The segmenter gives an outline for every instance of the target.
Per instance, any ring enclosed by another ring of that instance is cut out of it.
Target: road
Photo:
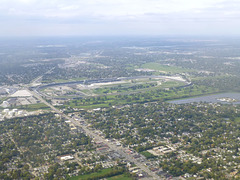
[[[47,74],[49,74],[56,68],[54,67],[52,68],[43,74],[43,75],[39,76],[32,81],[31,84],[33,86],[38,85],[40,82],[43,76]]]
[[[97,141],[101,141],[108,145],[110,149],[116,152],[126,159],[125,160],[129,161],[135,164],[142,170],[152,177],[147,179],[155,179],[157,180],[162,179],[159,176],[150,170],[142,163],[133,158],[132,156],[126,153],[125,149],[110,142],[106,141],[106,139],[98,135],[91,130],[84,126],[74,119],[66,115],[58,109],[56,108],[45,100],[39,95],[37,91],[33,91],[29,88],[28,90],[33,94],[33,96],[43,103],[48,106],[54,111],[58,114],[70,121],[76,126],[77,126],[83,129],[87,135],[94,138],[96,142]]]

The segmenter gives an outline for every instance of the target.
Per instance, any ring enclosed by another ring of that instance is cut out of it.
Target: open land
[[[223,42],[213,46],[210,41],[159,39],[152,41],[151,39],[145,40],[111,41],[86,42],[71,39],[71,44],[61,45],[54,41],[50,44],[45,42],[40,46],[38,41],[33,47],[22,41],[21,47],[10,43],[0,48],[1,52],[0,63],[0,179],[91,179],[127,179],[238,179],[240,175],[239,161],[240,157],[239,127],[240,109],[238,97],[228,94],[228,92],[238,92],[240,87],[239,60],[239,52],[240,42],[218,39]],[[218,97],[208,102],[169,103],[169,100],[198,97],[213,97],[218,93],[224,93],[222,97]],[[15,48],[14,53],[10,48]],[[12,61],[12,67],[8,66]]]

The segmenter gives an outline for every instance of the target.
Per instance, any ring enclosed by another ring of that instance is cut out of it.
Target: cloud
[[[1,34],[8,33],[7,29],[16,26],[20,29],[19,32],[24,33],[28,28],[37,30],[36,26],[41,29],[45,28],[43,32],[51,31],[54,27],[58,28],[60,34],[65,33],[71,34],[79,32],[84,33],[78,29],[83,29],[91,33],[97,32],[126,33],[139,31],[136,33],[151,33],[155,32],[164,33],[173,32],[174,29],[176,33],[184,33],[191,28],[201,34],[200,29],[206,33],[204,28],[211,27],[216,31],[220,32],[229,31],[236,31],[235,29],[240,20],[240,2],[236,0],[161,0],[0,0],[0,18],[2,26],[6,26],[5,30],[0,30]],[[229,25],[228,30],[224,26],[224,22]],[[150,27],[145,27],[147,25]]]
[[[176,0],[119,0],[90,0],[86,1],[64,0],[13,0],[11,1],[1,0],[4,8],[1,9],[11,12],[11,9],[15,9],[15,15],[22,15],[22,14],[39,16],[50,17],[57,17],[61,18],[64,17],[68,18],[77,16],[82,15],[105,16],[110,16],[115,17],[131,15],[134,16],[143,15],[147,13],[163,13],[165,14],[179,12],[183,12],[187,11],[191,12],[197,9],[202,9],[214,6],[216,2],[224,2],[220,0],[216,1],[217,0],[180,0],[182,1]]]

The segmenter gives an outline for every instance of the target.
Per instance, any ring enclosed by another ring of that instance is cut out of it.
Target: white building
[[[69,160],[73,160],[75,158],[73,156],[68,155],[60,157],[60,160],[64,161]]]
[[[5,113],[7,113],[11,110],[7,109],[4,109],[3,112]]]

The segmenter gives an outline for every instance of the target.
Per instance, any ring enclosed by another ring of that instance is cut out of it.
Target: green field
[[[87,79],[85,78],[74,78],[72,79],[61,79],[47,80],[41,82],[44,83],[61,83],[70,82],[73,81],[71,82],[76,81],[81,81]]]
[[[29,111],[45,110],[50,110],[50,107],[49,107],[43,103],[39,103],[35,104],[32,104],[17,106],[8,107],[8,109],[19,109]],[[0,109],[5,109],[1,107],[0,107]]]
[[[135,83],[130,83],[122,85],[123,84],[117,86],[105,87],[97,88],[93,90],[89,90],[88,93],[88,94],[92,94],[93,93],[97,95],[102,95],[119,94],[123,94],[138,93],[152,90],[168,88],[182,86],[186,84],[184,82],[174,81],[170,81],[162,82],[161,86],[160,84],[159,86],[156,81],[153,80],[147,83],[139,83],[133,84]],[[85,92],[86,94],[86,91]]]
[[[119,180],[132,180],[132,178],[128,177],[127,174],[125,174],[122,170],[118,171],[120,170],[114,170],[113,168],[110,168],[106,169],[102,169],[101,171],[79,176],[71,177],[70,180],[86,180],[90,178],[97,178],[101,176],[102,177],[101,180],[104,177],[109,177],[106,179]],[[114,175],[114,172],[118,174],[119,175]],[[111,177],[110,173],[113,173],[112,177]]]
[[[140,81],[142,82],[134,83],[126,83],[117,85],[107,86],[99,88],[94,89],[93,92],[95,94],[102,95],[106,94],[121,93],[133,91],[145,90],[151,88],[158,86],[156,82],[151,81],[147,83],[143,83],[147,81]]]
[[[139,153],[143,155],[148,159],[158,157],[152,154],[147,151],[144,151]]]
[[[135,93],[142,93],[148,91],[152,91],[152,90],[168,88],[181,86],[185,85],[185,83],[179,81],[161,78],[141,78],[139,79],[135,79],[124,81],[122,81],[116,84],[115,83],[111,84],[112,83],[98,85],[94,87],[88,88],[80,88],[77,90],[73,90],[66,95],[66,94],[56,96],[59,98],[71,99],[83,97],[93,97],[109,95],[125,95]],[[44,93],[46,93],[49,91],[54,94],[54,89],[48,88],[50,89],[44,89],[40,90]],[[78,94],[77,92],[81,92],[83,94]]]
[[[108,173],[112,171],[112,168],[107,168],[109,169],[104,169],[98,172],[93,173],[84,175],[76,176],[69,179],[71,180],[85,180],[89,178],[92,178],[98,175],[103,175]]]
[[[133,180],[133,178],[129,177],[125,174],[121,174],[123,175],[112,176],[114,177],[107,178],[107,180]]]
[[[240,123],[240,117],[238,117],[234,119],[235,122]]]
[[[193,71],[185,68],[184,68],[173,66],[164,65],[157,63],[145,63],[147,64],[143,64],[141,67],[141,68],[152,69],[152,70],[161,71],[167,73],[180,73]]]
[[[18,106],[15,108],[22,109],[29,111],[45,110],[50,110],[50,108],[43,103],[39,103],[35,104],[31,104],[22,106]]]
[[[108,107],[128,104],[141,103],[151,102],[158,101],[166,101],[170,100],[190,97],[209,94],[212,93],[216,93],[219,91],[218,90],[210,87],[200,86],[189,86],[191,87],[181,88],[175,89],[175,88],[167,90],[162,88],[149,89],[145,91],[136,93],[121,94],[115,95],[109,95],[93,97],[89,97],[84,99],[74,100],[70,101],[66,103],[62,106],[60,107],[61,109],[71,107],[69,108],[90,109]]]

